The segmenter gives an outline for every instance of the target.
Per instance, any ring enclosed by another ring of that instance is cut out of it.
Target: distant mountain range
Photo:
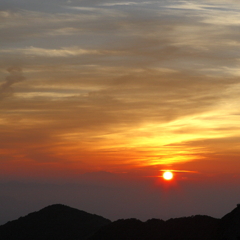
[[[108,219],[60,204],[55,204],[42,209],[40,211],[31,213],[26,216],[0,226],[0,240],[240,240],[240,205],[232,211],[220,219],[200,215],[171,219],[165,221],[158,219],[152,219],[145,222],[135,219],[123,219],[112,222]]]

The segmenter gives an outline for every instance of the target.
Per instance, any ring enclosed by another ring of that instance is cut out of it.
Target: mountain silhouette
[[[3,240],[81,240],[85,240],[90,236],[96,231],[105,225],[109,224],[111,221],[100,216],[95,215],[91,214],[63,205],[59,204],[55,204],[42,209],[40,211],[31,213],[24,217],[20,217],[18,220],[12,221],[0,226],[0,239]]]
[[[198,216],[187,217],[172,219],[166,221],[154,219],[149,220],[145,222],[135,219],[119,220],[112,223],[100,229],[95,235],[90,238],[90,240],[125,240],[129,239],[134,240],[195,240],[213,240],[217,239],[218,227],[219,220],[211,217],[198,215]]]
[[[240,240],[240,205],[220,219],[215,218],[203,215],[170,219],[166,221],[158,219],[151,219],[144,222],[134,218],[128,219],[122,219],[112,222],[108,219],[60,204],[55,204],[42,209],[40,211],[31,213],[26,216],[0,226],[0,239],[3,240]]]
[[[239,205],[238,203],[237,208],[233,209],[230,213],[226,214],[221,220],[220,225],[220,240],[240,240],[240,203]]]

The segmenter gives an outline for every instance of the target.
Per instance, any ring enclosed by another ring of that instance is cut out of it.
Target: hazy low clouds
[[[232,183],[226,187],[216,185],[210,181],[211,177],[206,177],[202,183],[195,181],[188,181],[179,177],[178,185],[172,186],[167,189],[163,184],[156,184],[156,178],[151,179],[124,181],[123,177],[116,174],[96,172],[80,176],[78,182],[49,182],[4,181],[0,182],[0,190],[1,210],[0,224],[24,216],[33,211],[37,211],[46,206],[57,203],[61,203],[95,214],[101,215],[112,220],[124,218],[138,218],[144,221],[153,218],[157,218],[166,220],[171,218],[196,215],[199,214],[220,218],[235,207],[236,201],[239,197],[238,185]],[[229,196],[227,200],[225,196]]]

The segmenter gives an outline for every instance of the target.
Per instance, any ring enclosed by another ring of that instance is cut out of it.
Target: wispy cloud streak
[[[12,92],[12,90],[11,86],[15,84],[24,80],[25,78],[22,74],[22,72],[21,68],[17,67],[9,67],[7,70],[9,74],[6,78],[5,82],[0,85],[0,99],[2,99],[7,96]]]

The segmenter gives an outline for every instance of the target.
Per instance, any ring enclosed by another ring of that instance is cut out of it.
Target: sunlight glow
[[[163,173],[163,178],[166,180],[171,180],[173,177],[173,173],[169,171],[167,171]]]

